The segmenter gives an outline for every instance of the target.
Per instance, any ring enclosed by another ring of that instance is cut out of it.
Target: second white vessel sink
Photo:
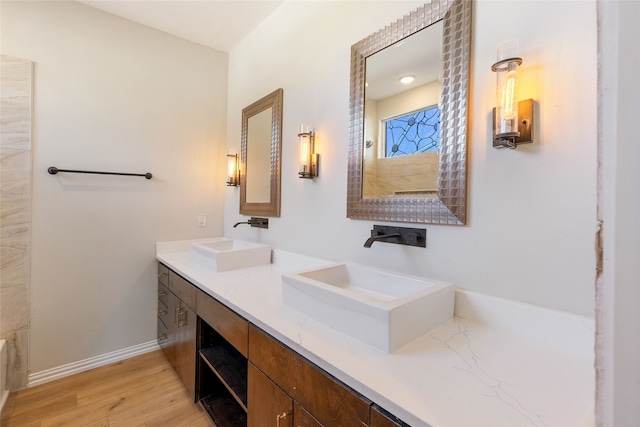
[[[222,237],[218,237],[205,241],[190,244],[190,256],[193,260],[202,264],[218,272],[220,272],[271,263],[271,247],[267,245]]]
[[[453,318],[454,307],[454,287],[450,284],[351,263],[341,263],[307,270],[282,274],[283,298],[284,304],[384,352],[391,353]]]

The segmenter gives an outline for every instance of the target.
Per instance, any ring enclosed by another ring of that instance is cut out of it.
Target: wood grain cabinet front
[[[253,427],[291,427],[293,424],[293,400],[272,381],[250,362],[248,368],[248,420],[247,425]]]
[[[248,357],[248,321],[207,294],[198,288],[196,297],[197,297],[198,316],[202,318],[205,322],[215,330],[227,341],[244,356]]]
[[[160,263],[158,263],[158,282],[162,284],[166,287],[168,286],[168,278],[169,268],[164,265]]]
[[[168,289],[174,294],[186,305],[190,308],[195,311],[197,307],[196,302],[196,298],[197,288],[189,282],[171,270],[169,270],[168,285]]]
[[[251,324],[249,330],[249,359],[303,409],[321,424],[327,426],[369,426],[369,409],[371,402],[366,399],[333,378],[283,345],[279,343]],[[249,414],[252,409],[249,403]]]
[[[197,320],[196,313],[193,308],[181,299],[179,295],[189,299],[191,304],[195,307],[195,287],[183,279],[165,266],[158,263],[158,342],[168,360],[177,374],[191,398],[195,399],[196,336]]]
[[[411,427],[390,413],[386,411],[374,403],[371,407],[371,427]]]
[[[181,302],[176,315],[176,340],[175,363],[174,369],[192,400],[195,400],[195,382],[196,360],[196,340],[197,318],[195,312],[185,304]]]
[[[294,410],[293,425],[296,427],[322,427],[322,424],[312,416],[304,409],[297,403],[294,402]]]

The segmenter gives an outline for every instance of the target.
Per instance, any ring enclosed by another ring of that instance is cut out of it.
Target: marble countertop
[[[413,426],[455,427],[476,426],[553,426],[566,427],[595,425],[593,414],[595,389],[594,353],[593,348],[595,327],[592,319],[460,290],[456,291],[455,318],[392,354],[382,353],[282,304],[281,273],[334,263],[274,249],[271,264],[218,273],[192,260],[189,255],[189,240],[156,244],[156,258],[200,288],[363,395]]]

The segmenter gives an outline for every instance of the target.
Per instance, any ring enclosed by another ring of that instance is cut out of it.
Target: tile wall
[[[4,55],[0,55],[0,338],[8,341],[8,373],[6,386],[10,390],[25,388],[27,384],[28,366],[29,300],[29,260],[31,209],[31,162],[32,62],[27,60]]]

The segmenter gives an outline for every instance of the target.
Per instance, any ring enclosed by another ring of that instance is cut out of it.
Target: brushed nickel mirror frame
[[[283,98],[283,89],[280,88],[250,105],[242,110],[241,153],[240,182],[240,214],[254,216],[279,217],[281,202],[281,169]],[[270,202],[247,202],[247,173],[248,124],[249,118],[271,108],[271,134],[270,167]]]
[[[421,223],[464,225],[466,221],[467,177],[467,105],[469,82],[472,2],[467,0],[433,0],[388,26],[374,33],[352,46],[351,53],[350,126],[348,152],[347,217],[355,219]],[[362,195],[363,181],[364,119],[366,58],[371,55],[443,19],[443,66],[441,120],[441,142],[438,181],[438,197],[397,197],[364,199]]]

